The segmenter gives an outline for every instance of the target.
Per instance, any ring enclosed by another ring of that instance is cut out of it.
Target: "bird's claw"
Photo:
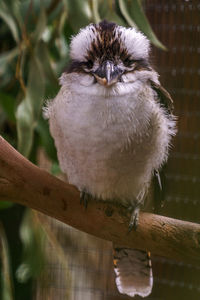
[[[88,203],[90,198],[91,198],[90,194],[86,193],[88,192],[82,191],[80,195],[80,203],[84,205],[85,209],[87,209]]]

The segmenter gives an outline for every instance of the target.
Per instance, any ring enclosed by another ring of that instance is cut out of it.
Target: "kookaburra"
[[[172,101],[170,95],[160,84],[158,76],[149,63],[149,56],[150,44],[148,39],[140,32],[134,28],[126,28],[103,20],[98,24],[91,24],[84,28],[71,40],[70,53],[71,61],[67,69],[62,75],[60,79],[61,88],[54,100],[49,102],[45,110],[45,115],[49,119],[50,131],[55,141],[60,166],[63,172],[67,174],[69,182],[77,187],[85,198],[89,195],[101,201],[117,202],[133,211],[129,227],[136,227],[140,208],[143,204],[154,172],[159,170],[167,159],[171,139],[175,132],[175,120],[172,114]],[[119,292],[131,296],[138,295],[145,297],[151,293],[153,280],[149,255],[144,252],[117,247],[115,253],[115,263],[116,281]]]

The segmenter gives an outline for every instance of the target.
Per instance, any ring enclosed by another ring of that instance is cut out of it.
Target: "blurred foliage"
[[[0,224],[0,267],[1,265],[0,274],[0,284],[1,288],[0,293],[0,297],[4,300],[13,300],[13,283],[12,279],[10,262],[8,245],[7,240],[4,229],[1,223]]]
[[[49,133],[48,124],[42,117],[42,108],[44,100],[54,97],[58,90],[58,78],[66,66],[69,60],[69,45],[71,36],[77,33],[80,27],[83,27],[92,22],[96,23],[104,19],[115,22],[120,25],[138,27],[151,41],[155,45],[165,50],[165,48],[155,35],[144,13],[141,0],[25,0],[0,0],[0,36],[1,40],[0,51],[0,134],[22,153],[33,162],[37,164],[37,151],[42,146],[52,163],[51,173],[57,174],[59,170],[54,143]],[[17,279],[24,282],[31,277],[36,277],[44,263],[40,246],[44,236],[30,211],[26,211],[19,230],[23,247],[22,262],[17,271]],[[6,235],[2,234],[0,243],[1,272],[4,276],[1,289],[4,293],[3,299],[12,299],[14,290],[11,288],[12,276],[17,270],[10,272],[8,243],[6,241]],[[0,206],[0,211],[11,208],[12,203],[2,202]]]
[[[20,228],[20,237],[23,243],[22,263],[21,263],[16,272],[16,275],[19,282],[23,283],[30,279],[31,277],[36,278],[39,273],[40,273],[44,266],[45,261],[44,254],[44,248],[46,235],[41,226],[36,212],[26,208]]]

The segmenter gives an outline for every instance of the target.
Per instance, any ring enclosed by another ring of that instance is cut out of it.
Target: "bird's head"
[[[105,21],[103,21],[98,24],[91,24],[81,30],[77,35],[72,38],[70,49],[71,64],[69,66],[67,72],[70,73],[75,72],[84,73],[93,76],[95,82],[108,87],[118,82],[123,81],[122,75],[131,72],[138,70],[148,70],[149,66],[148,60],[150,44],[147,38],[140,32],[133,28],[127,28]]]

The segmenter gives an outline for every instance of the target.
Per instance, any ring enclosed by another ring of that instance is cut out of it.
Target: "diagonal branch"
[[[125,208],[118,205],[109,204],[95,201],[91,201],[87,210],[80,204],[80,195],[78,191],[75,187],[60,180],[34,165],[20,154],[0,136],[0,200],[12,201],[37,210],[45,214],[55,218],[65,223],[78,229],[104,239],[112,241],[116,244],[138,249],[148,250],[157,255],[165,256],[170,258],[192,263],[200,263],[200,224],[191,223],[148,213],[140,213],[139,225],[137,231],[127,233],[129,218],[130,217]]]

